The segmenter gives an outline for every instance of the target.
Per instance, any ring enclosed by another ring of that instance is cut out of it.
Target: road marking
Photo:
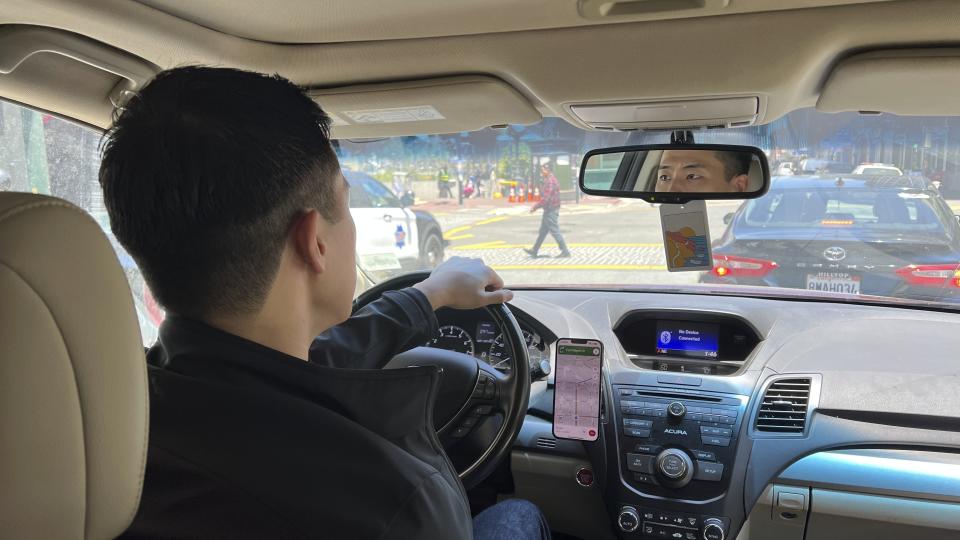
[[[496,217],[490,218],[476,222],[472,225],[483,225],[508,220],[511,216],[498,216]]]
[[[555,265],[490,265],[493,270],[620,270],[643,271],[662,271],[667,269],[666,265],[637,265],[615,264],[559,264]]]
[[[458,235],[452,236],[448,235],[444,235],[445,240],[458,240],[472,238],[475,236],[472,234],[460,234]]]
[[[456,250],[493,249],[508,249],[529,248],[532,244],[508,244],[501,240],[492,242],[452,246],[451,249]],[[568,247],[659,247],[663,244],[657,243],[568,243]],[[557,244],[543,244],[543,247],[557,247]]]

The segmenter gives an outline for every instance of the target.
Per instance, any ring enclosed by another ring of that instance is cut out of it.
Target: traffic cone
[[[534,202],[539,202],[541,199],[541,195],[539,187],[536,187],[534,193],[534,199],[533,197]]]
[[[514,187],[511,187],[509,193],[508,202],[513,203],[516,201],[516,191]]]
[[[518,191],[518,195],[517,202],[519,203],[523,203],[524,201],[524,187],[520,186]]]

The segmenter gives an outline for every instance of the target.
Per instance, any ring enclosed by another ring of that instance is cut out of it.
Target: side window
[[[362,185],[363,181],[354,180],[352,181],[348,181],[350,185],[349,196],[349,204],[350,208],[369,208],[373,207],[368,194]]]
[[[372,207],[381,208],[398,208],[402,206],[399,200],[384,186],[379,182],[375,180],[364,178],[362,182],[363,189],[369,197]]]
[[[94,130],[11,103],[0,101],[0,191],[19,191],[55,196],[69,201],[91,214],[105,232],[129,281],[145,346],[155,342],[158,327],[164,315],[153,300],[134,261],[119,244],[111,231],[98,180],[100,160],[99,145],[102,135]]]

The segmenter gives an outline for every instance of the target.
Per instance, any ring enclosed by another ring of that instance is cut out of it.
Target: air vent
[[[807,414],[811,388],[811,378],[786,378],[776,380],[770,384],[765,393],[759,408],[755,426],[758,431],[781,433],[803,433],[805,428]]]
[[[556,448],[557,444],[557,440],[553,438],[545,437],[539,437],[536,442],[536,446],[540,448],[552,449]]]

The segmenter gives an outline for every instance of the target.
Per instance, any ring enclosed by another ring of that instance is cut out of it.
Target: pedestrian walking
[[[531,213],[542,208],[543,212],[538,237],[531,249],[524,248],[525,252],[533,258],[539,258],[539,250],[547,234],[553,235],[561,251],[557,257],[565,258],[571,256],[565,241],[560,231],[559,224],[559,217],[560,201],[558,181],[548,165],[544,164],[540,167],[543,180],[542,198],[531,209]]]
[[[442,166],[437,173],[438,190],[438,194],[441,199],[452,198],[453,196],[451,189],[451,182],[449,173],[446,166]]]

